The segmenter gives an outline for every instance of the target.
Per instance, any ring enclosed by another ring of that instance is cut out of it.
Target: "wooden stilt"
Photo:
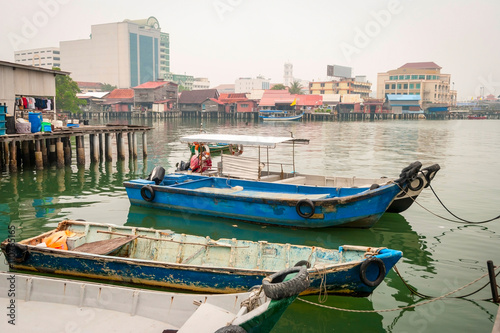
[[[39,170],[43,170],[43,157],[41,149],[41,140],[36,140],[35,143],[35,159],[36,169]]]
[[[147,132],[143,132],[142,135],[143,152],[143,158],[146,158],[148,156],[147,147]]]
[[[12,172],[17,172],[17,143],[16,141],[12,141],[10,144],[10,156],[9,171]]]
[[[111,136],[109,133],[105,133],[104,137],[105,139],[104,146],[105,144],[105,159],[107,162],[111,162],[112,160],[112,151]]]
[[[63,143],[61,140],[61,138],[57,138],[56,146],[57,164],[57,168],[62,168],[65,166],[64,153],[64,148]]]

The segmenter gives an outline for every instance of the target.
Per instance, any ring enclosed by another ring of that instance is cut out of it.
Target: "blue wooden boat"
[[[299,115],[292,115],[287,112],[289,111],[281,110],[260,110],[259,113],[259,118],[263,121],[296,121],[301,120],[304,114],[305,113],[303,113]]]
[[[246,291],[253,286],[260,284],[263,278],[279,271],[290,269],[296,265],[308,267],[310,284],[303,294],[311,294],[327,291],[332,294],[363,296],[369,295],[383,280],[388,272],[403,255],[400,251],[383,248],[374,248],[358,246],[341,246],[338,250],[309,246],[228,239],[213,240],[209,238],[152,229],[75,221],[64,221],[58,224],[58,228],[38,236],[14,243],[5,240],[1,245],[11,269],[44,272],[181,289],[209,293],[230,293]],[[67,232],[67,250],[42,246],[50,243],[46,240]]]
[[[195,176],[187,174],[171,174],[164,176],[164,168],[156,167],[148,179],[137,179],[124,182],[130,202],[134,205],[228,218],[256,223],[297,228],[314,228],[339,226],[369,228],[378,221],[401,190],[405,189],[418,172],[420,165],[410,165],[409,170],[402,173],[403,177],[389,184],[367,188],[320,187],[273,183],[217,177]]]
[[[382,177],[376,178],[361,175],[352,177],[314,175],[295,171],[295,149],[297,145],[309,144],[309,140],[290,137],[272,137],[218,134],[208,134],[202,133],[181,138],[180,142],[189,142],[196,141],[203,145],[209,145],[223,140],[233,146],[237,145],[242,153],[244,146],[258,147],[258,158],[242,156],[240,152],[236,154],[222,154],[216,170],[210,169],[203,174],[210,175],[217,175],[221,177],[236,178],[268,182],[327,187],[352,187],[369,189],[373,185],[383,185],[393,182],[395,178]],[[412,179],[408,186],[400,191],[388,208],[387,212],[399,213],[409,208],[424,189],[428,187],[440,168],[439,164],[434,164],[418,171],[417,175]],[[282,158],[275,162],[270,153],[270,149],[276,148],[277,144],[286,144],[291,147],[291,157],[288,163],[284,163]],[[175,172],[182,172],[188,168],[178,168]],[[267,152],[267,156],[261,156],[261,151]],[[412,164],[422,166],[419,161]],[[291,169],[285,171],[287,167]]]

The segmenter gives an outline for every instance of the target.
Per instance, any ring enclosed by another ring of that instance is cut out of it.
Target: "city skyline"
[[[23,2],[11,2],[1,5],[6,12],[15,13],[1,21],[1,41],[0,60],[13,61],[15,51],[43,47],[59,47],[59,42],[89,38],[91,25],[154,17],[159,21],[162,31],[170,34],[171,72],[209,78],[212,87],[233,82],[240,77],[255,77],[261,74],[275,83],[283,82],[284,63],[293,63],[293,77],[304,80],[325,80],[326,66],[335,64],[352,67],[354,75],[365,75],[376,87],[377,73],[395,69],[409,62],[423,62],[432,61],[442,67],[442,72],[450,74],[460,101],[483,94],[500,95],[500,70],[495,57],[500,48],[494,41],[496,32],[500,31],[500,22],[494,18],[500,7],[500,3],[491,1],[468,2],[464,1],[443,1],[438,3],[429,1],[366,1],[362,4],[340,4],[324,1],[309,3],[294,1],[281,1],[265,2],[260,0],[249,2],[241,0],[190,1],[190,7],[181,2],[144,0],[139,4],[129,0],[105,3],[92,0],[83,3],[73,0],[31,0]]]

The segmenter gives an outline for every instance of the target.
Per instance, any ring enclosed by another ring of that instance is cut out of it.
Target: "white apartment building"
[[[155,81],[163,78],[160,72],[165,73],[169,72],[169,58],[168,34],[162,33],[158,22],[153,16],[145,20],[127,21],[95,25],[91,26],[91,35],[89,39],[66,41],[60,42],[61,62],[61,69],[72,73],[72,78],[76,81],[107,83],[122,88],[134,87],[149,81]]]
[[[60,49],[57,47],[48,47],[42,48],[17,51],[14,53],[14,57],[15,63],[19,64],[51,69],[55,67],[61,68],[61,62]]]
[[[194,81],[192,85],[192,90],[209,89],[210,87],[210,81],[207,79],[209,78],[194,78]]]
[[[261,90],[259,89],[265,90],[270,89],[270,79],[267,79],[262,76],[258,76],[258,77],[254,79],[252,78],[240,78],[236,80],[235,81],[235,93],[251,93],[253,89],[254,90]]]

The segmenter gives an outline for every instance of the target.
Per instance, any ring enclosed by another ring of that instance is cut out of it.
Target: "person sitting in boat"
[[[205,151],[198,155],[194,155],[191,157],[190,166],[191,171],[194,172],[201,173],[212,167],[212,163],[210,155],[210,153]]]

